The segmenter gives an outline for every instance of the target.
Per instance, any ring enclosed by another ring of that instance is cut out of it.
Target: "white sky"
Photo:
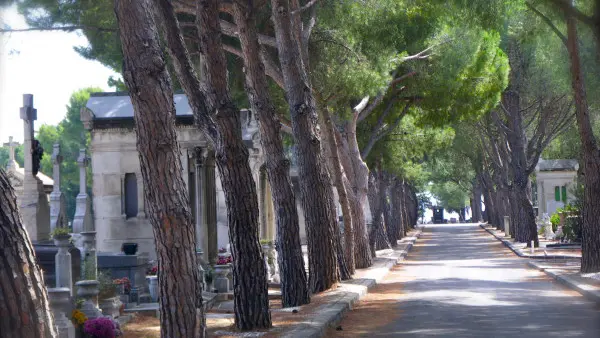
[[[118,74],[96,61],[85,60],[72,47],[89,45],[87,39],[79,33],[53,32],[37,32],[20,32],[8,34],[0,34],[0,145],[8,141],[8,137],[13,136],[18,143],[23,141],[23,125],[19,115],[19,109],[22,105],[22,94],[34,94],[34,107],[37,108],[38,118],[35,124],[36,132],[42,124],[57,124],[66,115],[66,106],[72,93],[81,88],[91,86],[99,87],[106,91],[115,91],[106,84],[109,76]],[[16,8],[12,7],[4,10],[0,10],[0,27],[7,25],[14,29],[27,28],[24,18],[18,14]]]

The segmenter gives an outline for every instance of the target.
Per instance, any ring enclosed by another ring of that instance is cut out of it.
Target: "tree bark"
[[[582,213],[583,220],[582,231],[582,250],[581,273],[600,272],[600,210],[598,198],[600,194],[600,155],[590,120],[586,91],[579,53],[579,44],[575,17],[567,16],[567,47],[571,64],[572,86],[575,100],[576,118],[583,150],[584,203]]]
[[[401,181],[398,177],[393,180],[393,184],[390,190],[391,204],[392,214],[393,230],[396,242],[403,237],[402,223],[401,200]]]
[[[509,86],[502,95],[502,101],[507,119],[507,125],[508,129],[506,133],[510,148],[512,179],[512,187],[513,199],[511,199],[513,214],[511,221],[515,226],[515,240],[519,242],[525,242],[529,247],[533,240],[535,247],[539,247],[539,242],[533,206],[528,197],[527,188],[529,185],[528,159],[526,154],[527,146],[525,130],[523,128],[523,119],[521,107],[521,100],[519,92],[523,76],[522,71],[522,57],[517,42],[511,41],[509,44],[509,62],[511,66],[510,82]]]
[[[200,34],[200,50],[204,52],[205,72],[202,85],[194,70],[182,38],[171,2],[167,0],[154,0],[158,5],[157,11],[163,19],[163,27],[170,55],[173,60],[175,70],[187,96],[197,124],[215,144],[216,160],[226,200],[229,234],[233,258],[233,276],[235,321],[237,329],[246,330],[271,327],[271,320],[269,306],[265,263],[258,237],[258,221],[259,217],[256,187],[248,161],[249,155],[241,136],[241,124],[238,110],[231,100],[228,89],[226,60],[222,50],[218,9],[218,2],[214,0],[203,0],[198,2],[196,18]]]
[[[381,193],[381,185],[380,170],[372,171],[369,178],[369,191],[368,195],[372,218],[372,226],[370,236],[370,248],[374,257],[375,255],[375,251],[390,248],[384,223]]]
[[[350,189],[348,180],[339,158],[338,149],[338,145],[335,138],[334,127],[328,107],[322,108],[322,123],[324,127],[324,131],[323,138],[329,151],[328,163],[333,175],[332,177],[338,193],[339,200],[342,210],[344,225],[344,248],[345,252],[346,266],[350,275],[355,274],[355,265],[354,232],[353,218],[348,195],[348,190]]]
[[[472,222],[477,223],[482,221],[483,220],[482,213],[482,207],[481,203],[482,197],[482,188],[480,182],[479,184],[479,179],[476,179],[476,180],[473,185],[473,192],[472,215]]]
[[[318,126],[318,118],[315,102],[305,68],[301,58],[298,43],[292,39],[289,6],[288,0],[271,0],[272,16],[274,23],[279,55],[292,122],[292,129],[296,144],[299,171],[301,199],[306,221],[308,247],[309,255],[309,285],[312,292],[320,292],[330,288],[339,281],[339,274],[336,259],[335,229],[337,228],[335,213],[331,210],[333,198],[328,175],[321,150]]]
[[[234,18],[238,27],[240,41],[243,54],[246,82],[246,91],[248,95],[252,110],[257,114],[261,136],[261,142],[266,158],[265,162],[269,180],[271,186],[276,213],[277,229],[276,247],[278,254],[278,262],[281,278],[282,306],[287,307],[299,306],[310,302],[306,274],[300,240],[298,214],[291,179],[289,174],[290,164],[285,156],[280,131],[280,122],[268,94],[268,86],[263,64],[260,59],[260,49],[255,19],[255,8],[252,0],[248,0],[244,9],[239,2],[234,2]]]
[[[191,216],[186,186],[182,177],[181,153],[177,141],[175,126],[175,109],[170,78],[160,49],[158,33],[154,22],[151,3],[147,0],[127,1],[115,0],[115,12],[118,20],[124,58],[124,79],[129,89],[134,111],[140,166],[145,188],[144,190],[148,213],[153,227],[160,273],[159,278],[161,337],[205,337],[205,322],[202,304],[202,293],[195,250],[195,229]]]
[[[365,268],[370,267],[373,263],[371,252],[369,248],[369,234],[367,230],[366,218],[363,207],[365,206],[367,199],[369,170],[366,164],[361,157],[356,134],[356,128],[358,113],[354,113],[352,120],[347,123],[344,129],[344,135],[337,135],[337,140],[340,140],[346,161],[342,162],[347,172],[351,174],[349,178],[354,193],[351,202],[353,204],[355,239],[355,252],[356,268]]]
[[[393,190],[392,185],[393,181],[393,177],[387,173],[384,173],[384,185],[382,197],[384,220],[386,226],[386,230],[387,238],[391,246],[395,247],[397,245],[398,237],[397,223],[395,221],[392,209],[392,192]]]
[[[22,224],[14,191],[4,170],[0,167],[0,237],[1,241],[0,250],[0,332],[3,337],[24,337],[41,338],[56,337],[57,335],[53,317],[50,312],[48,297],[41,270],[36,261],[34,249],[27,232]]]

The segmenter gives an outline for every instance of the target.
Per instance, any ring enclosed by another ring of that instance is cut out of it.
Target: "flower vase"
[[[219,293],[224,293],[229,292],[229,287],[230,289],[228,275],[230,273],[231,267],[228,263],[223,265],[214,265],[215,274],[214,283],[215,287]]]
[[[158,290],[158,277],[156,276],[149,276],[147,277],[149,284],[149,291],[151,298],[153,302],[158,302],[158,295],[159,297]]]

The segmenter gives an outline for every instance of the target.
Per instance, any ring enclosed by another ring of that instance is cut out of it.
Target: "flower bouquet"
[[[119,286],[119,289],[121,294],[129,294],[129,293],[131,289],[131,282],[128,277],[124,277],[122,278],[113,280],[113,283]]]
[[[113,338],[122,336],[122,332],[118,323],[112,319],[107,317],[100,317],[98,318],[92,319],[85,321],[84,328],[84,332],[88,337],[95,338]]]

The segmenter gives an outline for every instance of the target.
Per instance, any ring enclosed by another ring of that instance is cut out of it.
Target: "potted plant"
[[[70,243],[70,238],[71,236],[70,229],[66,227],[57,227],[50,233],[51,237],[54,241],[56,246],[68,246]]]
[[[119,298],[117,293],[118,285],[109,276],[104,273],[100,272],[98,275],[99,288],[98,299],[98,306],[102,311],[103,314],[108,316],[115,317],[119,316],[119,310],[122,303]]]
[[[77,337],[83,336],[83,328],[85,323],[88,319],[87,317],[80,309],[81,306],[79,306],[71,312],[71,321],[77,332]]]
[[[126,242],[122,244],[122,249],[121,247],[122,252],[126,255],[134,255],[137,253],[138,245],[137,243],[130,242]]]
[[[154,266],[148,270],[147,271],[147,278],[149,286],[149,292],[153,302],[157,302],[158,300],[158,266]]]
[[[97,338],[110,338],[122,336],[122,332],[118,323],[114,320],[110,318],[104,317],[97,318],[85,321],[84,328],[84,333],[90,337]]]

